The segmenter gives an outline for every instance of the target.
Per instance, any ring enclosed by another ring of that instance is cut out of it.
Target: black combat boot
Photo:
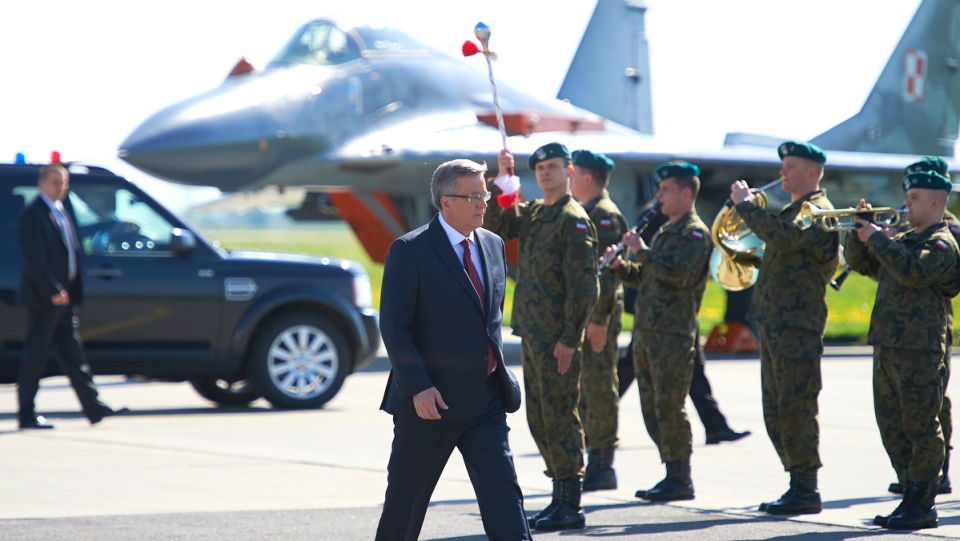
[[[641,497],[649,501],[673,501],[694,499],[694,487],[691,479],[690,458],[677,461],[670,461],[666,463],[667,474],[665,479],[649,490]]]
[[[874,525],[883,527],[887,527],[887,522],[890,516],[894,516],[902,512],[905,508],[907,504],[906,498],[903,498],[893,512],[888,515],[876,515],[873,521]]]
[[[534,529],[540,531],[553,531],[583,529],[585,525],[585,514],[580,506],[581,498],[581,482],[579,478],[559,481],[559,494],[556,508],[549,514],[536,521]]]
[[[543,518],[552,513],[557,507],[559,502],[560,488],[560,481],[553,478],[553,487],[552,500],[548,506],[533,516],[527,519],[529,528],[533,529],[539,519]]]
[[[604,449],[590,450],[588,456],[588,463],[585,475],[583,479],[583,491],[609,490],[617,488],[617,480],[616,473],[612,466],[614,458],[614,448],[608,448]]]
[[[787,492],[783,494],[779,500],[761,505],[760,510],[772,514],[816,514],[822,512],[822,502],[817,487],[817,470],[804,470],[794,469],[789,472],[791,477],[790,486]]]
[[[904,509],[899,513],[887,518],[886,527],[890,529],[903,530],[912,530],[938,527],[938,516],[935,504],[935,499],[938,488],[938,481],[928,482],[910,482],[906,483],[904,494]]]

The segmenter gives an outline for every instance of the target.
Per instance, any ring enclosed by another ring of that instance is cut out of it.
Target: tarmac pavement
[[[63,378],[45,379],[38,397],[38,411],[57,427],[54,431],[16,431],[16,387],[0,385],[0,540],[94,540],[159,539],[214,540],[314,539],[345,541],[373,539],[384,494],[392,428],[391,417],[378,410],[388,364],[382,356],[369,369],[349,377],[341,393],[322,410],[281,411],[260,400],[250,408],[216,408],[197,395],[187,383],[132,383],[116,377],[97,377],[103,399],[113,406],[129,406],[133,412],[91,427],[80,414],[75,397]],[[664,469],[643,425],[635,386],[625,398],[620,416],[620,446],[615,460],[620,489],[584,494],[588,528],[574,532],[534,533],[537,540],[602,538],[620,540],[648,537],[670,540],[839,540],[882,535],[884,540],[960,538],[960,500],[954,495],[939,496],[940,528],[914,532],[893,533],[870,525],[874,515],[891,511],[900,499],[885,490],[894,477],[878,435],[872,410],[870,348],[861,346],[828,347],[822,367],[824,387],[820,399],[822,468],[819,482],[825,509],[820,515],[773,517],[755,511],[757,504],[778,498],[789,482],[764,431],[760,404],[759,363],[756,357],[708,356],[707,373],[722,409],[735,430],[752,429],[753,435],[738,442],[707,446],[699,420],[688,403],[695,438],[692,465],[696,500],[655,505],[634,498],[637,488],[649,488],[663,477]],[[471,541],[485,539],[471,486],[460,457],[455,452],[435,492],[420,539]],[[528,512],[536,512],[549,502],[551,485],[522,413],[508,416],[518,473]],[[508,361],[519,363],[519,343],[505,331]]]

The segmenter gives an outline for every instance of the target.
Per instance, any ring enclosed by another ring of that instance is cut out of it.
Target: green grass
[[[371,261],[350,229],[341,222],[314,224],[298,224],[287,229],[205,229],[203,233],[227,249],[250,249],[294,252],[348,259],[360,263],[369,273],[373,291],[374,305],[379,306],[383,266]],[[854,273],[848,278],[839,292],[828,287],[827,300],[829,313],[825,334],[826,341],[865,342],[876,289],[876,282]],[[715,282],[709,281],[700,313],[699,323],[702,335],[707,336],[713,327],[722,322],[725,309],[725,293]],[[512,305],[514,285],[512,280],[508,280],[504,320],[509,324]],[[632,329],[633,317],[626,314],[623,324],[624,330]],[[960,301],[954,299],[955,311],[960,305]]]

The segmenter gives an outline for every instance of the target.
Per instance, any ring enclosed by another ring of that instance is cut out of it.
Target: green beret
[[[945,161],[939,157],[931,156],[926,156],[919,161],[912,164],[905,168],[904,175],[917,172],[932,171],[940,174],[948,179],[950,178],[949,169]]]
[[[528,161],[530,169],[535,169],[536,164],[545,160],[558,157],[562,158],[571,159],[571,155],[567,148],[563,144],[554,142],[545,145],[537,149],[530,157]]]
[[[903,180],[903,187],[904,191],[914,188],[919,188],[939,190],[952,191],[952,183],[945,177],[935,171],[921,171],[906,174]]]
[[[793,156],[813,161],[823,165],[826,161],[826,153],[820,148],[812,143],[787,141],[781,144],[778,148],[778,153],[781,159],[787,156]]]
[[[693,164],[683,161],[672,161],[660,165],[654,172],[654,178],[657,185],[666,178],[677,177],[699,177],[700,173],[699,167]]]
[[[572,160],[574,165],[584,167],[599,169],[605,169],[609,171],[614,169],[615,165],[614,161],[607,157],[601,153],[595,153],[588,150],[577,150],[572,152]]]

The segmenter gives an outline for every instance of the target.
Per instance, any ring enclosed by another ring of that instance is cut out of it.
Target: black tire
[[[280,316],[267,322],[257,333],[251,346],[248,361],[248,378],[274,407],[297,409],[319,408],[335,396],[340,389],[352,366],[352,355],[342,334],[337,327],[321,316],[304,311]]]
[[[226,379],[213,376],[190,379],[190,384],[200,396],[221,406],[246,406],[262,397],[256,387],[246,380]]]

